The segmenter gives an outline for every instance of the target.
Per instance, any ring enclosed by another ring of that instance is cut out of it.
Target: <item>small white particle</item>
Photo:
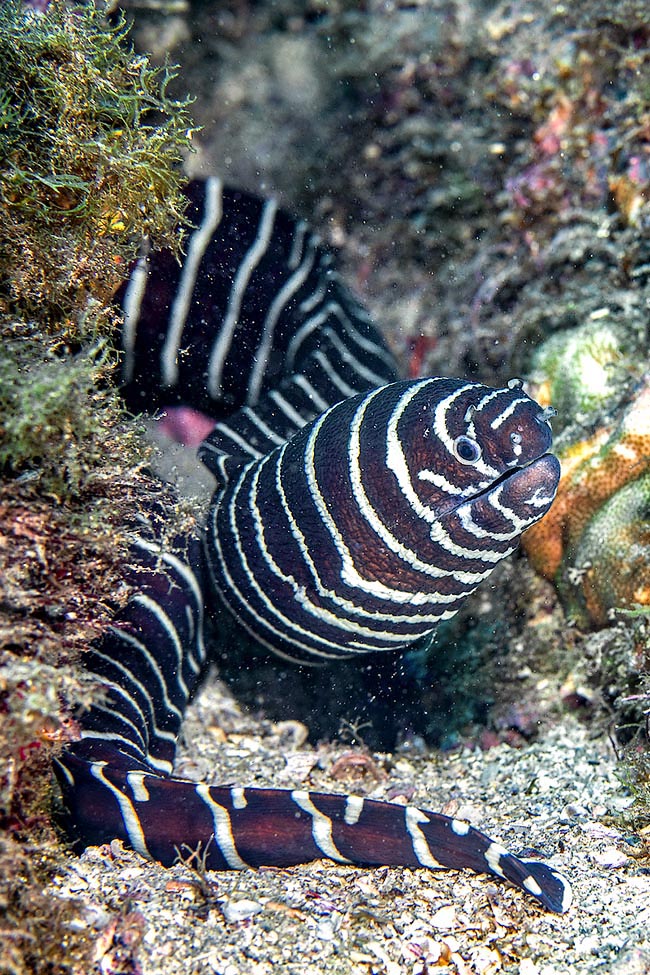
[[[247,899],[243,899],[225,904],[222,909],[224,917],[228,923],[234,923],[245,920],[263,911],[263,905],[259,902]]]

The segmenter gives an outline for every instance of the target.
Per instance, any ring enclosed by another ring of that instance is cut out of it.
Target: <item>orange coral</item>
[[[587,618],[598,624],[606,624],[608,617],[608,611],[615,607],[637,605],[650,606],[650,524],[648,517],[650,494],[650,474],[646,473],[643,477],[631,482],[615,494],[592,519],[578,545],[574,561],[579,570],[572,587],[578,618],[586,611]]]
[[[617,428],[603,427],[591,437],[571,446],[561,458],[562,472],[557,497],[550,511],[543,520],[527,531],[523,537],[522,545],[535,568],[548,579],[554,579],[564,559],[571,557],[590,520],[614,494],[627,484],[638,479],[650,469],[650,380],[641,387]]]

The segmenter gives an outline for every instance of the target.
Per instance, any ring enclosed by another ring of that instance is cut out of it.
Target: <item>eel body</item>
[[[215,179],[189,186],[193,227],[181,265],[164,251],[140,259],[119,298],[124,308],[124,393],[129,406],[142,411],[180,402],[214,417],[215,426],[198,451],[219,485],[210,506],[204,539],[179,539],[163,549],[152,521],[133,537],[133,564],[124,573],[136,592],[101,640],[89,649],[84,664],[105,685],[104,697],[80,718],[82,736],[56,761],[72,834],[84,845],[118,838],[165,865],[173,863],[181,846],[202,847],[209,869],[297,864],[322,856],[343,863],[470,869],[510,880],[554,912],[568,909],[571,891],[563,877],[543,861],[518,858],[466,823],[430,811],[357,797],[284,790],[198,784],[172,776],[175,748],[185,706],[197,686],[206,658],[203,636],[204,613],[229,613],[261,644],[283,657],[310,663],[409,645],[454,614],[460,604],[516,546],[523,531],[542,517],[553,501],[560,470],[551,448],[550,415],[524,393],[518,380],[499,390],[457,379],[398,380],[394,361],[363,310],[339,281],[328,253],[303,223],[292,220],[274,204],[225,188]]]

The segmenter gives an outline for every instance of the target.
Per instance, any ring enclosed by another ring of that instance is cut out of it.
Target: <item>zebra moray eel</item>
[[[522,532],[544,515],[554,498],[560,468],[551,447],[550,415],[524,393],[518,380],[499,390],[456,379],[397,380],[394,363],[364,311],[336,277],[329,254],[301,222],[294,222],[271,202],[227,190],[215,179],[189,186],[193,227],[182,266],[165,252],[140,258],[122,294],[125,398],[136,409],[183,403],[211,414],[216,424],[198,452],[218,480],[203,541],[192,537],[161,547],[153,518],[133,538],[133,567],[125,572],[136,593],[85,657],[87,669],[104,683],[106,696],[81,717],[81,739],[68,747],[56,764],[72,832],[84,845],[120,838],[145,855],[172,865],[182,844],[203,849],[209,869],[296,864],[323,856],[340,863],[471,869],[508,879],[557,913],[568,909],[571,893],[565,880],[546,863],[516,857],[465,822],[420,809],[352,796],[198,784],[171,776],[180,721],[207,658],[202,635],[204,608],[227,608],[256,641],[284,657],[311,662],[409,645],[455,613],[462,600],[515,548]]]

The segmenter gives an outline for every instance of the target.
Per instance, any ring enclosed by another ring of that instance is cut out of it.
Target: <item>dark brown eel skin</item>
[[[510,880],[552,911],[565,912],[572,899],[567,881],[547,863],[515,856],[465,822],[418,808],[345,795],[199,784],[172,776],[175,748],[184,710],[204,669],[203,614],[231,613],[253,640],[287,659],[320,663],[379,650],[408,647],[455,613],[461,603],[517,545],[523,531],[542,517],[554,500],[560,464],[551,453],[550,409],[541,409],[514,380],[501,390],[447,377],[399,382],[395,364],[365,312],[338,279],[331,256],[307,227],[279,210],[275,202],[224,188],[218,179],[189,184],[191,231],[181,265],[166,251],[141,257],[122,291],[125,399],[136,412],[182,403],[215,419],[198,455],[218,479],[203,539],[184,538],[162,548],[151,518],[133,537],[132,565],[124,571],[136,594],[84,659],[88,670],[105,684],[104,698],[80,718],[82,739],[69,746],[55,766],[67,807],[70,832],[84,845],[120,838],[147,857],[172,865],[181,846],[203,849],[210,869],[293,865],[324,856],[338,863],[475,870]]]

